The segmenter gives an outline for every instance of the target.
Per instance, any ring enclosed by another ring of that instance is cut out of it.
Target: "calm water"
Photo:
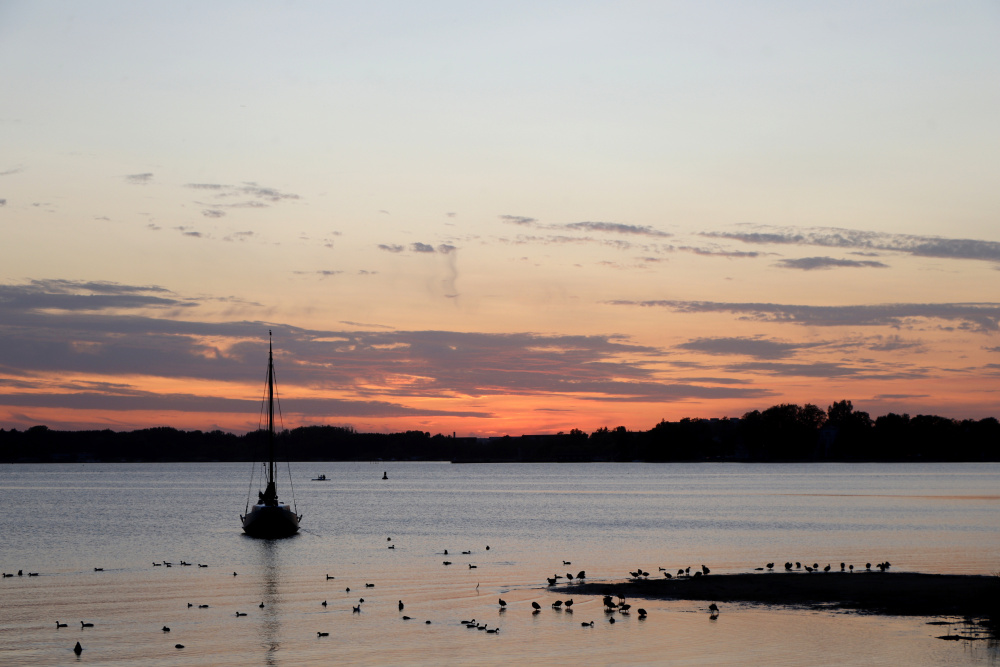
[[[26,574],[0,580],[0,665],[44,664],[271,665],[327,664],[464,665],[534,664],[975,665],[999,663],[996,643],[940,641],[947,627],[927,625],[928,619],[727,605],[714,623],[701,602],[642,601],[649,618],[621,617],[611,625],[598,598],[576,598],[572,613],[551,609],[551,602],[568,597],[544,585],[546,576],[586,571],[589,580],[623,579],[630,570],[708,566],[717,573],[749,571],[767,562],[852,563],[891,561],[896,571],[989,574],[1000,570],[1000,464],[907,465],[567,464],[463,465],[391,462],[294,464],[291,477],[304,531],[294,538],[267,542],[243,537],[238,524],[247,496],[251,464],[122,464],[10,465],[0,467],[0,570]],[[459,621],[472,618],[502,630],[497,634],[465,629]],[[283,499],[290,500],[287,472],[278,485]],[[85,649],[80,659],[69,650],[79,640]],[[542,604],[542,614],[531,614],[531,601]],[[497,609],[500,595],[509,603],[506,613]],[[310,481],[321,472],[331,481]]]

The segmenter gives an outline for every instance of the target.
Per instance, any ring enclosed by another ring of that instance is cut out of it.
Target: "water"
[[[586,570],[588,580],[620,580],[637,567],[653,572],[706,564],[716,573],[751,571],[767,562],[839,563],[892,562],[894,571],[989,574],[1000,568],[1000,464],[787,464],[550,464],[464,465],[389,462],[294,464],[291,477],[304,531],[279,542],[243,537],[238,524],[248,493],[250,464],[117,464],[9,465],[0,467],[1,570],[26,574],[0,580],[0,665],[57,664],[262,665],[345,664],[434,665],[562,664],[935,665],[979,665],[1000,663],[996,642],[946,642],[934,638],[949,631],[926,619],[727,604],[715,622],[708,620],[705,601],[641,601],[650,614],[643,622],[633,615],[609,624],[598,597],[576,597],[572,612],[552,610],[551,602],[568,596],[544,586],[546,577]],[[470,619],[501,629],[498,634],[465,629],[459,621]],[[287,474],[278,482],[282,500],[291,500]],[[78,640],[86,649],[78,659],[70,650]],[[531,601],[542,604],[542,614],[531,614]],[[507,611],[499,612],[498,597],[508,601]],[[309,481],[320,472],[327,482]]]

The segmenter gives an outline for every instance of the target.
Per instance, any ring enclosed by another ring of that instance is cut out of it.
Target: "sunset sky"
[[[1000,416],[1000,10],[998,2],[450,2],[0,2],[0,428],[130,429],[152,426],[243,432],[257,428],[266,369],[268,330],[272,330],[284,427],[329,423],[369,431],[417,430],[480,436],[613,428],[647,430],[663,419],[735,416],[781,403],[828,405],[844,398],[875,416],[891,412],[973,418]]]

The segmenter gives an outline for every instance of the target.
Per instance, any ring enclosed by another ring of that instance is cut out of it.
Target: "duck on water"
[[[275,430],[274,425],[275,379],[272,348],[269,330],[269,349],[266,388],[267,386],[267,420],[266,431],[268,460],[266,464],[265,473],[267,482],[264,490],[258,492],[258,502],[250,509],[248,497],[245,514],[241,516],[242,526],[245,533],[253,537],[270,538],[278,538],[292,535],[297,532],[302,515],[297,514],[297,508],[291,507],[279,501],[276,485],[275,464]]]

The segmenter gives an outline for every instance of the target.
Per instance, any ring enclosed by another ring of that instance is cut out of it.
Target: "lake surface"
[[[0,664],[301,665],[305,664],[466,665],[535,664],[1000,665],[997,642],[940,641],[950,628],[926,623],[934,619],[725,604],[717,621],[709,620],[706,601],[631,601],[649,617],[621,616],[611,625],[599,597],[575,597],[572,612],[554,610],[550,603],[569,598],[544,578],[586,571],[587,580],[621,580],[638,567],[653,574],[706,564],[715,573],[748,572],[769,562],[874,564],[888,559],[898,571],[987,574],[1000,570],[1000,464],[453,464],[384,462],[292,464],[290,477],[303,528],[299,536],[270,542],[248,538],[239,530],[252,468],[249,463],[0,465],[0,570],[26,574],[0,580]],[[466,629],[459,621],[473,618],[500,633]],[[289,473],[283,468],[278,494],[291,501]],[[85,649],[79,659],[70,651],[78,640]],[[329,481],[310,481],[321,472]]]

